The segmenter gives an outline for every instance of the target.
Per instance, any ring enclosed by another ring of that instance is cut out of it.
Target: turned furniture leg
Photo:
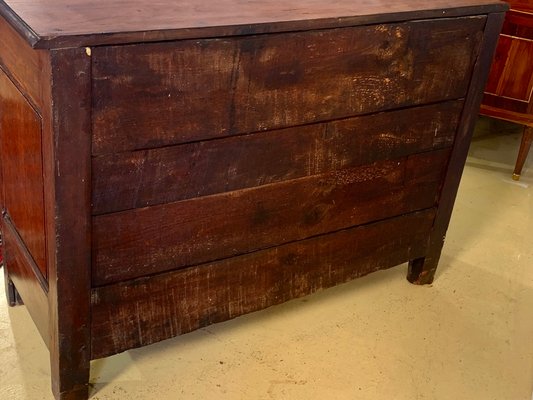
[[[6,266],[4,264],[4,270],[5,290],[8,303],[9,306],[12,307],[19,305],[23,305],[24,304],[15,286],[9,277]]]
[[[519,180],[524,165],[533,140],[533,127],[526,126],[523,133],[521,142],[514,171],[513,176],[512,176],[514,180]]]

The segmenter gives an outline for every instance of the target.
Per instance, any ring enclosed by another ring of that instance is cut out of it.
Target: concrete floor
[[[474,139],[435,283],[428,287],[411,286],[405,279],[406,265],[400,266],[314,295],[141,349],[93,362],[91,366],[92,399],[159,399],[252,399],[346,399],[531,400],[533,387],[533,153],[529,159],[522,180],[516,183],[510,179],[520,136],[515,127],[483,119],[478,125],[478,134]],[[0,304],[0,400],[52,399],[50,392],[48,354],[25,308],[8,309],[2,297]]]

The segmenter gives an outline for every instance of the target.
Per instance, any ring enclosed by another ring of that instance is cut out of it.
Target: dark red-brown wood
[[[93,103],[93,155],[189,142],[342,118],[389,109],[464,97],[475,58],[473,54],[481,39],[485,16],[459,18],[285,34],[264,35],[233,39],[214,39],[153,44],[135,48],[128,46],[100,47],[93,50]]]
[[[38,112],[43,108],[49,99],[47,92],[48,74],[49,68],[47,68],[48,61],[47,59],[48,55],[46,51],[32,49],[24,39],[20,37],[14,29],[0,16],[0,65],[4,71],[11,77],[14,82],[21,90]]]
[[[395,216],[433,206],[439,191],[441,178],[449,157],[449,151],[443,150],[378,163],[285,182],[137,210],[95,217],[93,223],[93,284],[98,286],[110,283],[236,255]]]
[[[94,289],[92,293],[93,314],[91,328],[93,358],[100,358],[132,348],[152,343],[276,304],[351,280],[377,270],[393,266],[406,260],[424,255],[427,243],[426,233],[433,223],[434,209],[339,232],[197,267],[185,269],[157,276]]]
[[[525,127],[513,174],[513,179],[519,179],[530,148],[528,133],[533,127],[533,0],[520,0],[518,1],[510,1],[512,9],[507,13],[488,80],[481,108],[481,114],[525,125]]]
[[[378,114],[333,122],[197,143],[94,157],[92,162],[93,178],[92,198],[93,211],[95,215],[173,202],[186,199],[269,184],[328,172],[334,170],[368,164],[375,161],[402,157],[414,153],[452,146],[463,104],[462,100],[439,104]]]
[[[90,267],[91,263],[90,174],[90,83],[91,77],[90,60],[84,49],[55,50],[51,54],[52,92],[53,106],[52,113],[53,157],[55,161],[53,172],[54,176],[53,185],[49,190],[53,190],[55,209],[54,218],[49,220],[56,234],[48,239],[54,242],[55,253],[50,254],[52,261],[49,276],[50,347],[52,378],[52,389],[57,400],[86,399],[88,394],[89,365],[90,357]]]
[[[3,198],[2,211],[8,214],[38,268],[38,272],[46,281],[47,273],[45,237],[44,232],[45,217],[43,199],[44,198],[41,144],[41,120],[39,116],[7,76],[0,69],[0,148],[3,185]]]
[[[45,344],[49,347],[49,318],[47,294],[35,274],[35,268],[32,264],[33,260],[8,217],[3,217],[1,223],[3,246],[4,251],[3,255],[8,287],[12,300],[17,300],[17,295],[20,295],[38,330]]]
[[[531,147],[533,140],[533,127],[526,126],[523,133],[520,146],[514,171],[514,176],[520,176],[524,165]]]
[[[1,0],[0,13],[5,16],[32,45],[46,48],[88,46],[107,44],[128,43],[240,35],[247,35],[301,30],[320,29],[398,21],[482,14],[506,10],[503,2],[492,0],[436,0],[429,2],[421,0],[400,0],[355,2],[351,0],[338,0],[333,3],[313,0],[292,0],[289,6],[285,0],[264,0],[257,2],[242,0],[197,1],[187,0],[159,0],[147,2],[143,0],[117,0],[104,2],[96,0],[49,0],[45,2],[26,0]]]

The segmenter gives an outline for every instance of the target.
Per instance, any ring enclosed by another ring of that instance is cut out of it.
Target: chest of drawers
[[[53,0],[46,2],[0,1],[0,139],[2,227],[8,300],[13,306],[23,300],[50,351],[53,391],[57,399],[86,399],[90,360],[149,344],[320,290],[375,271],[409,262],[408,280],[419,285],[433,281],[488,71],[506,4],[482,0],[394,1],[294,1],[289,8],[280,0],[199,2],[177,1],[128,1]]]

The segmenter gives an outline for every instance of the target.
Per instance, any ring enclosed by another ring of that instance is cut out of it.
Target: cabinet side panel
[[[45,232],[44,227],[45,221],[44,204],[42,148],[41,138],[42,122],[40,117],[10,80],[4,72],[0,71],[0,149],[3,181],[2,185],[4,202],[3,209],[9,216],[42,275],[46,280],[47,274]]]
[[[12,281],[23,300],[32,318],[46,345],[49,346],[48,313],[48,303],[47,294],[39,281],[36,277],[34,268],[31,257],[22,243],[9,218],[2,218],[1,224],[2,232],[3,248],[5,252],[4,257],[5,268],[7,268],[9,277]]]
[[[0,66],[7,71],[38,111],[40,113],[42,109],[46,107],[49,101],[49,91],[47,86],[49,81],[48,72],[48,52],[43,50],[33,50],[24,39],[18,35],[12,27],[0,15]]]

